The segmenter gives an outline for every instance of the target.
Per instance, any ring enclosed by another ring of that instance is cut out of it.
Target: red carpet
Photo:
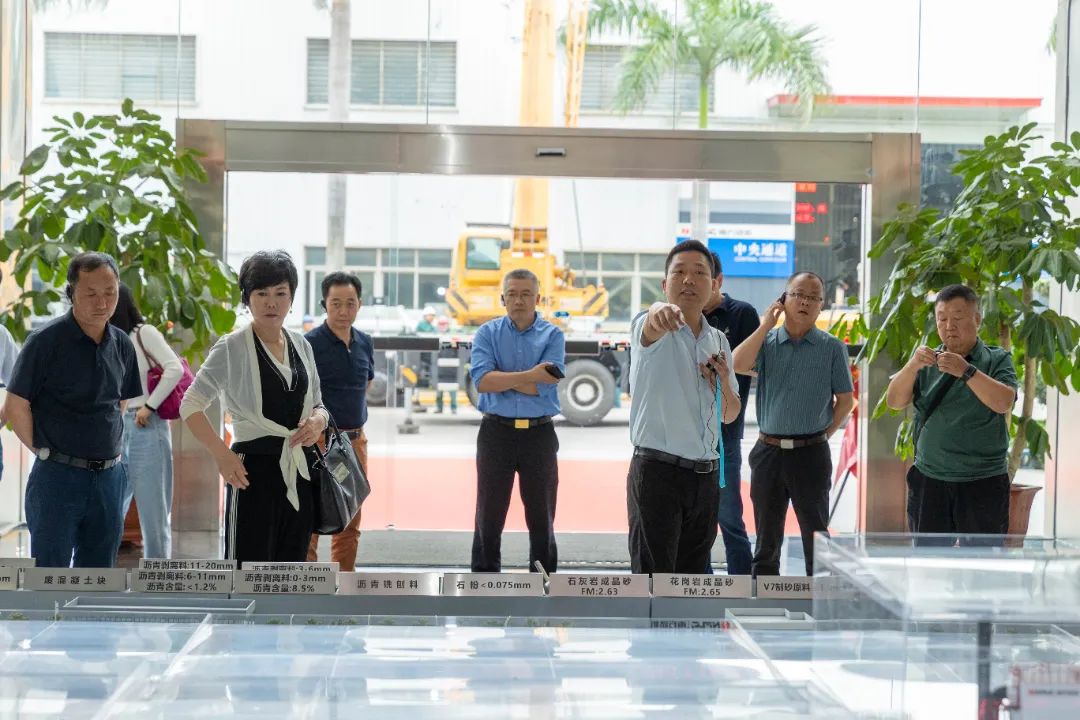
[[[372,494],[363,506],[362,529],[381,529],[391,525],[402,530],[472,530],[475,507],[476,480],[475,461],[471,459],[409,459],[376,457],[370,459]],[[561,532],[627,532],[625,485],[629,462],[560,460],[560,481],[555,529]],[[519,494],[515,490],[506,526],[507,530],[522,531],[526,529]],[[745,479],[741,486],[747,530],[752,534],[754,530],[748,483]],[[789,508],[786,526],[786,534],[798,534],[798,526],[793,512]]]

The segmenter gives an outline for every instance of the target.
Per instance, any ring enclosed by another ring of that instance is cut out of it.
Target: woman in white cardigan
[[[315,496],[311,478],[312,448],[327,426],[328,415],[321,405],[320,385],[311,347],[302,334],[283,328],[298,284],[297,271],[289,255],[282,251],[261,251],[243,261],[239,276],[242,298],[252,314],[252,323],[218,340],[201,366],[181,405],[181,415],[196,438],[209,449],[227,486],[225,557],[240,562],[304,562],[314,523]],[[223,396],[225,408],[232,415],[235,441],[231,449],[224,443],[204,412],[218,398]]]
[[[159,330],[145,322],[128,287],[120,284],[116,309],[109,322],[128,334],[135,349],[143,392],[140,397],[129,400],[124,415],[124,437],[122,457],[126,468],[127,480],[123,502],[123,513],[125,517],[133,497],[136,502],[143,541],[143,558],[171,558],[171,515],[173,492],[173,466],[170,422],[158,416],[158,409],[184,375],[182,364]],[[151,366],[147,353],[160,365],[163,373],[152,393],[148,388],[148,373]]]

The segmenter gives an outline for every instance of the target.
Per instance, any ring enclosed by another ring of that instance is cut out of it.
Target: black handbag
[[[370,485],[347,435],[338,429],[331,416],[327,426],[325,450],[321,450],[317,444],[314,448],[317,459],[312,465],[313,480],[318,482],[314,529],[314,534],[329,535],[341,533],[360,509],[362,503],[370,493]]]

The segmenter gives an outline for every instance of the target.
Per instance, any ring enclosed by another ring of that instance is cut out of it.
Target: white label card
[[[655,597],[720,598],[738,598],[743,599],[752,597],[753,581],[751,576],[745,575],[679,574],[668,574],[658,573],[653,576],[652,592]]]
[[[7,567],[19,568],[36,567],[36,561],[34,558],[20,557],[0,557],[0,566]]]
[[[132,570],[131,585],[133,591],[152,593],[186,593],[209,594],[227,594],[231,592],[234,572],[229,570],[216,571],[198,570],[153,570],[141,569]]]
[[[649,587],[649,576],[642,574],[631,575],[621,574],[575,574],[557,573],[550,576],[549,587],[549,595],[556,597],[605,597],[609,598],[628,597],[646,598],[650,596]]]
[[[23,569],[22,587],[27,590],[81,592],[122,592],[127,590],[127,568],[69,568],[71,569],[33,567]]]
[[[0,565],[0,590],[16,590],[18,585],[19,568]]]
[[[334,594],[336,590],[337,573],[327,568],[307,570],[299,569],[298,564],[285,569],[269,570],[259,570],[247,567],[234,573],[234,592],[240,594]]]
[[[237,570],[237,560],[205,559],[144,559],[139,560],[139,569],[156,571],[183,570],[229,572]]]
[[[757,581],[757,598],[788,599],[813,599],[814,578],[803,576],[758,576]]]
[[[260,571],[289,572],[329,572],[338,573],[341,565],[337,562],[314,562],[310,563],[306,562],[283,562],[279,563],[261,562],[251,562],[244,565],[243,570]]]
[[[436,573],[385,573],[345,572],[339,574],[339,594],[348,595],[398,595],[439,596],[440,575]]]
[[[443,575],[443,595],[469,597],[538,596],[543,595],[543,577],[535,573],[448,573]]]

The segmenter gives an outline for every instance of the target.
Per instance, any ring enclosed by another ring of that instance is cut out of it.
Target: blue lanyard
[[[718,425],[717,426],[719,459],[718,463],[719,471],[719,485],[721,489],[726,488],[726,484],[724,460],[724,443],[722,435],[722,430],[723,420],[721,382],[725,380],[717,376],[715,395]]]

